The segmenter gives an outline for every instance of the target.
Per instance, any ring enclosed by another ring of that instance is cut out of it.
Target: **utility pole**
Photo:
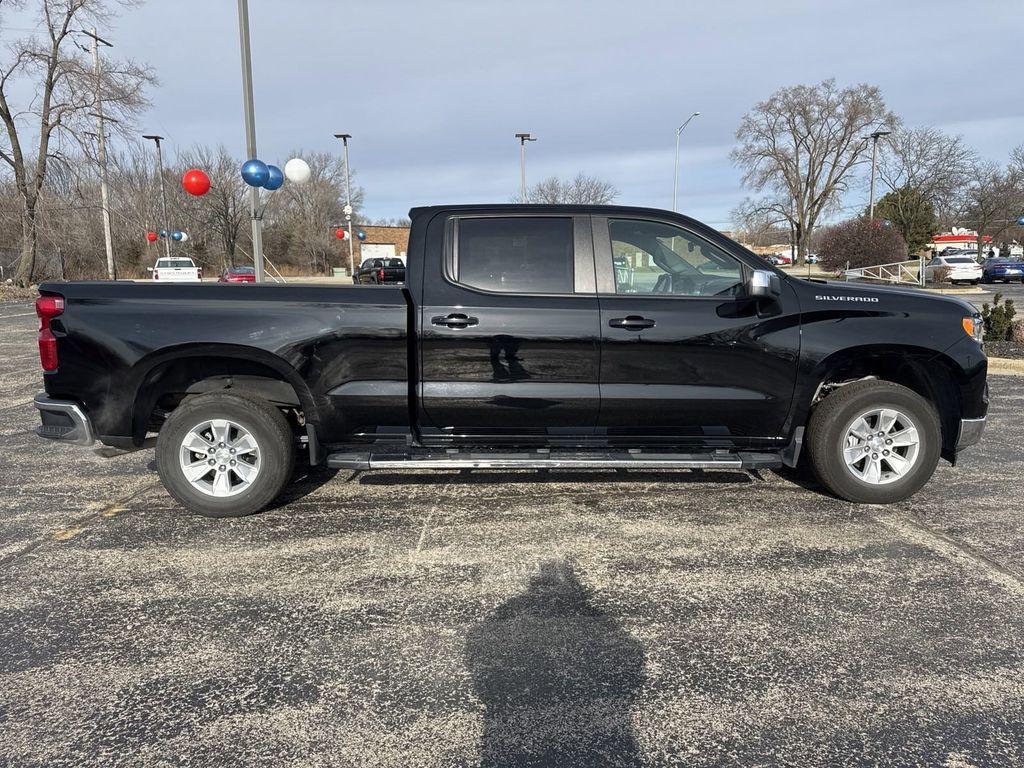
[[[114,47],[111,43],[99,37],[94,26],[91,31],[81,30],[81,32],[92,39],[92,44],[91,48],[95,78],[95,94],[96,110],[94,114],[97,120],[97,156],[100,174],[100,184],[108,278],[112,280],[116,280],[116,267],[114,259],[107,176],[104,121],[102,102],[102,86],[99,47],[101,43],[108,47]]]
[[[238,9],[240,40],[242,78],[247,154],[248,159],[257,159],[250,38],[249,31],[248,4],[247,0],[238,0]],[[256,282],[263,282],[265,278],[262,238],[262,215],[260,211],[260,190],[256,187],[250,187],[250,204],[252,228],[253,256]]]
[[[350,276],[354,276],[354,235],[352,223],[353,219],[353,212],[350,179],[350,174],[348,140],[353,137],[348,134],[334,134],[334,137],[342,140],[344,145],[344,159],[346,194],[346,205],[344,210],[348,231],[348,238],[350,262]]]
[[[149,140],[154,140],[156,147],[157,169],[158,173],[163,223],[161,228],[164,232],[165,250],[166,257],[170,257],[170,246],[171,236],[168,220],[161,147],[161,142],[165,138],[158,135],[144,135],[143,138]]]
[[[679,171],[680,138],[683,131],[690,121],[701,114],[700,112],[695,112],[681,125],[676,129],[674,177],[672,210],[677,212],[678,179]]]
[[[527,195],[525,160],[525,144],[529,141],[534,141],[538,140],[529,133],[516,133],[514,136],[520,140],[521,149],[520,153],[521,179],[521,198],[520,202],[524,204],[528,202]]]
[[[869,221],[874,221],[875,193],[875,176],[877,148],[878,140],[883,136],[889,135],[892,131],[884,130],[877,130],[868,136],[872,141],[871,170],[870,177],[869,208]]]

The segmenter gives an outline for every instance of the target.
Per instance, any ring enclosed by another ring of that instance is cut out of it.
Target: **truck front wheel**
[[[808,447],[812,466],[818,478],[830,491],[847,500],[862,503],[883,504],[901,501],[916,493],[931,477],[937,465],[941,447],[941,432],[938,415],[929,402],[908,388],[887,381],[865,380],[842,386],[817,405],[808,424]]]
[[[156,450],[157,466],[162,483],[169,494],[190,510],[209,517],[237,517],[260,511],[274,500],[290,478],[294,463],[294,444],[289,424],[280,410],[264,400],[228,392],[216,392],[188,398],[173,411],[159,433]]]

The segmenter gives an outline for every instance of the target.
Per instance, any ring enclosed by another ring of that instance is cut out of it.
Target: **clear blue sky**
[[[1017,0],[963,2],[808,0],[683,2],[581,0],[506,2],[463,0],[343,2],[324,0],[250,0],[260,157],[283,163],[290,148],[336,150],[335,132],[353,133],[352,162],[366,193],[365,213],[372,217],[403,216],[412,205],[445,202],[506,201],[518,189],[517,131],[531,131],[540,138],[528,148],[530,180],[582,171],[609,179],[620,191],[619,203],[671,206],[674,128],[692,112],[702,111],[684,135],[680,209],[719,227],[728,227],[730,211],[746,194],[728,156],[742,113],[778,87],[834,77],[841,83],[869,82],[880,86],[889,104],[910,125],[935,124],[962,135],[982,154],[1001,161],[1024,137],[1024,91],[1020,46],[1024,36],[1024,9]],[[197,143],[223,143],[240,156],[244,153],[236,7],[230,0],[154,0],[128,11],[102,32],[125,54],[150,62],[162,82],[140,127],[169,136],[171,150]]]

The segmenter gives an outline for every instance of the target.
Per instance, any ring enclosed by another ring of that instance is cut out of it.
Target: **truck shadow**
[[[594,604],[592,592],[581,583],[568,560],[552,560],[542,563],[523,593],[505,601],[469,631],[465,648],[465,659],[476,694],[485,707],[480,751],[482,768],[545,766],[568,768],[576,766],[640,766],[641,760],[632,721],[632,709],[645,677],[645,660],[641,645],[613,618]]]
[[[840,500],[841,499],[819,483],[810,468],[802,464],[796,468],[784,467],[770,470],[777,476],[788,482],[798,486],[803,489],[830,498]]]
[[[297,462],[291,479],[277,498],[267,507],[266,511],[283,507],[312,493],[335,478],[339,470],[322,466],[312,467],[305,463],[301,464]]]
[[[443,485],[507,485],[545,483],[554,484],[584,483],[593,485],[622,483],[717,484],[747,484],[759,481],[747,472],[718,470],[708,472],[700,470],[657,471],[623,470],[570,471],[530,470],[514,470],[504,471],[463,469],[456,472],[447,471],[417,472],[375,471],[358,473],[353,479],[362,485],[416,485],[420,486]]]

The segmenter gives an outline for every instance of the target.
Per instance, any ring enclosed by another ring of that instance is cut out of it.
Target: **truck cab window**
[[[463,285],[490,291],[516,293],[561,294],[573,292],[573,220],[568,217],[478,217],[458,219],[454,272],[455,279]]]
[[[693,296],[734,296],[741,292],[743,284],[741,265],[736,259],[717,246],[679,227],[659,222],[633,219],[609,219],[609,228],[617,294],[631,294]]]

